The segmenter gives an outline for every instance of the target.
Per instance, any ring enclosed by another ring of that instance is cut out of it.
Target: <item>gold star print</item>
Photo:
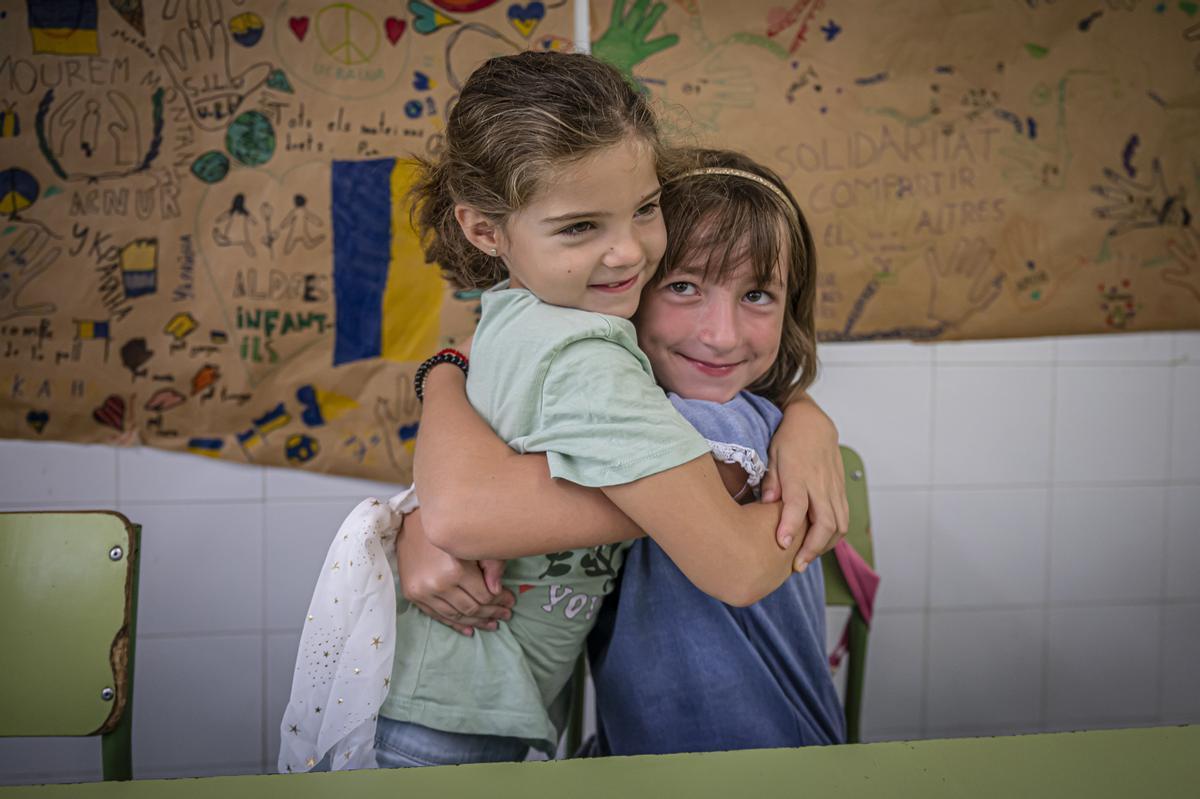
[[[337,702],[339,703],[337,704],[343,704],[343,700],[342,698],[338,698]]]
[[[385,676],[384,680],[384,684],[385,688],[389,687],[390,683],[390,678]]]
[[[306,762],[306,767],[311,768],[316,765],[316,761],[314,757],[309,757]]]
[[[293,770],[290,764],[287,764],[286,769],[288,773],[292,773]]]
[[[338,604],[339,602],[339,600],[336,596],[334,599],[334,604]]]
[[[315,708],[315,713],[319,713],[318,714],[321,712],[321,708],[318,706],[316,707]]]
[[[371,501],[371,505],[372,507],[379,506],[381,503],[376,499],[372,499]]]
[[[314,618],[311,614],[307,616],[307,620],[311,622]]]
[[[289,731],[293,734],[298,734],[298,726],[294,724],[289,726]]]
[[[356,668],[353,669],[353,673],[357,675],[358,674],[360,673],[361,669],[356,667]]]
[[[340,569],[340,562],[336,561],[335,562],[331,568],[331,571],[336,571]]]
[[[348,566],[351,567],[353,566],[353,564],[352,560],[350,561],[348,561]]]
[[[328,658],[330,653],[328,652],[330,651],[324,651],[323,654],[324,657]]]
[[[378,574],[377,575],[377,580],[381,580],[383,579],[383,575],[380,573]]]
[[[381,645],[382,641],[380,636],[376,636],[372,638],[371,645],[377,648]]]
[[[352,752],[348,751],[344,753],[344,759],[349,760],[351,756],[351,753]]]

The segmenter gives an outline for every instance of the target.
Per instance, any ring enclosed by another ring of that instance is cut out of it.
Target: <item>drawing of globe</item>
[[[341,64],[352,65],[370,62],[380,45],[380,26],[372,16],[348,4],[338,3],[327,7],[318,14],[316,21],[316,30],[321,47],[326,54]]]
[[[256,166],[266,163],[272,157],[276,144],[274,129],[268,119],[258,111],[249,111],[238,116],[231,124],[227,132],[226,146],[230,154],[239,162],[248,166]]]

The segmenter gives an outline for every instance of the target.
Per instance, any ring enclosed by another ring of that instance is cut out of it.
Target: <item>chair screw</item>
[[[111,701],[115,698],[115,693],[113,689],[109,687],[104,687],[101,692],[101,698],[105,701]]]
[[[110,549],[109,556],[110,560],[114,561],[118,561],[122,559],[123,555],[123,549],[119,546],[114,546]]]

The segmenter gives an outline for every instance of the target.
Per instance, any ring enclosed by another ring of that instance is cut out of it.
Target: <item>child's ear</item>
[[[494,256],[501,244],[501,234],[498,226],[489,218],[474,208],[464,205],[456,205],[454,211],[456,220],[469,242],[486,254]]]

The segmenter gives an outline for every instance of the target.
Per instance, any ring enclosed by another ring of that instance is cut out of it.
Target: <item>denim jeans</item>
[[[393,768],[518,761],[524,760],[530,745],[522,739],[497,736],[446,732],[407,722],[397,721],[380,716],[377,721],[376,739],[376,760],[380,768]]]

